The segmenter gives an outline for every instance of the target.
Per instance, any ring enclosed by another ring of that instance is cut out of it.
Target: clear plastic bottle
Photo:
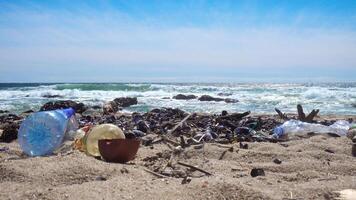
[[[332,133],[336,134],[340,136],[345,136],[350,126],[350,123],[344,120],[340,120],[329,126],[327,126],[319,124],[315,124],[303,122],[296,120],[290,120],[279,126],[274,129],[273,137],[278,138],[280,138],[285,135],[290,134],[305,134],[313,132],[314,133],[321,134],[328,133]]]
[[[27,155],[32,156],[40,156],[52,154],[56,149],[60,147],[64,140],[64,138],[69,139],[73,137],[69,135],[72,133],[79,127],[75,118],[75,111],[71,108],[58,110],[46,111],[33,113],[24,120],[21,125],[18,134],[18,140],[20,145],[22,149]]]

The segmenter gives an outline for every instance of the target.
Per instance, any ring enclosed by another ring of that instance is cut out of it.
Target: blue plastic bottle
[[[22,149],[27,155],[32,156],[40,156],[52,154],[54,150],[61,146],[62,143],[66,134],[69,130],[67,129],[73,129],[73,124],[70,124],[74,121],[75,115],[75,111],[71,108],[66,109],[57,110],[49,111],[45,111],[34,113],[26,118],[22,123],[19,130],[18,135],[18,140],[20,145]]]

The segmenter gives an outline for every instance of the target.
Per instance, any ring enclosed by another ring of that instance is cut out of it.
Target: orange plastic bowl
[[[102,139],[104,140],[99,140],[98,143],[99,151],[103,159],[108,162],[115,162],[124,163],[134,159],[135,155],[136,155],[140,145],[140,140],[134,139]]]

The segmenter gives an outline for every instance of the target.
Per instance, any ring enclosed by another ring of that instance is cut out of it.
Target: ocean
[[[331,114],[350,115],[356,115],[356,83],[300,83],[296,84],[258,83],[235,83],[233,84],[201,83],[117,83],[7,83],[0,83],[0,110],[7,110],[14,113],[20,113],[29,109],[38,110],[45,103],[49,101],[60,100],[72,100],[84,103],[89,106],[102,106],[104,102],[111,100],[118,97],[138,97],[138,104],[125,109],[126,112],[145,112],[154,108],[167,107],[179,108],[186,111],[191,112],[221,113],[222,109],[231,112],[241,112],[249,110],[253,113],[258,114],[270,114],[275,112],[274,108],[278,108],[285,112],[296,112],[296,105],[301,103],[307,112],[315,108],[320,110],[321,115]],[[196,99],[190,100],[176,100],[171,98],[178,94],[193,94],[197,96],[206,95],[210,95],[216,97],[228,98],[240,100],[236,103],[214,102],[202,102]],[[46,98],[45,95],[60,95],[56,98]]]

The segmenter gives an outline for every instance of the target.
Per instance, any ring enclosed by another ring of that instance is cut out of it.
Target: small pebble
[[[247,143],[243,144],[245,143],[240,143],[240,148],[243,149],[248,149],[249,148]]]
[[[130,172],[125,168],[123,168],[119,171],[123,174],[126,174]]]
[[[280,159],[276,158],[272,161],[276,164],[281,164],[282,162]]]
[[[190,183],[192,179],[190,178],[192,177],[186,177],[182,180],[181,184],[186,184]]]
[[[253,177],[261,176],[265,176],[265,173],[263,169],[261,168],[253,168],[251,171],[250,175]]]
[[[97,181],[106,181],[107,179],[105,177],[101,176],[98,176],[94,179]]]

